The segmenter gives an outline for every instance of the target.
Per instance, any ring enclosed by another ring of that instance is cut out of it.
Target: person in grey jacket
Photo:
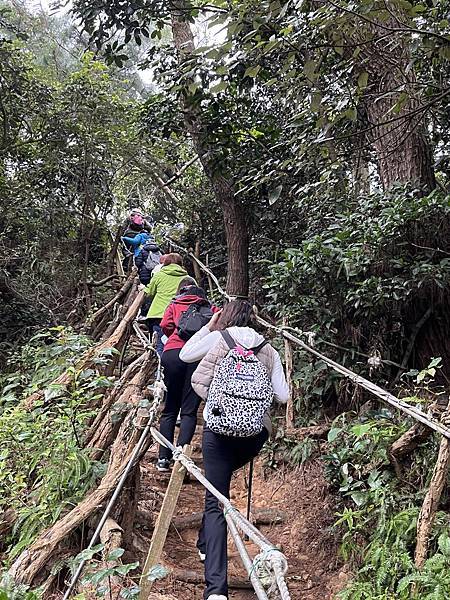
[[[251,304],[244,300],[236,300],[226,304],[223,310],[215,314],[209,323],[188,340],[179,355],[180,359],[188,363],[201,361],[192,377],[192,387],[201,398],[208,401],[208,392],[216,370],[221,361],[228,353],[230,349],[220,332],[226,330],[237,344],[246,349],[256,348],[264,342],[264,338],[248,325],[254,315]],[[210,430],[206,421],[203,432],[203,440],[202,444],[205,476],[222,494],[229,498],[232,473],[241,468],[257,455],[268,438],[271,430],[270,417],[267,413],[264,422],[264,426],[261,432],[251,437],[240,437],[221,435]],[[205,577],[206,583],[205,600],[228,600],[227,571],[227,529],[226,522],[218,501],[210,492],[206,491],[204,515],[197,545],[200,558],[205,561]],[[256,356],[266,368],[272,385],[275,400],[281,403],[287,403],[289,391],[279,353],[269,344],[265,344]]]

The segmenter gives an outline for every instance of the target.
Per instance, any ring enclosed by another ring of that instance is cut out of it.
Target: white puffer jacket
[[[228,346],[219,331],[210,332],[206,325],[200,330],[185,344],[180,353],[180,359],[189,363],[201,361],[192,377],[192,385],[194,390],[205,401],[216,369],[229,350]],[[278,353],[270,344],[266,344],[258,354],[258,358],[267,369],[271,380],[275,400],[281,403],[286,403],[289,397],[289,391],[280,357]],[[231,327],[226,329],[235,341],[247,349],[254,348],[263,342],[264,338],[253,329],[249,327]],[[271,428],[270,415],[266,415],[264,423],[270,434]]]

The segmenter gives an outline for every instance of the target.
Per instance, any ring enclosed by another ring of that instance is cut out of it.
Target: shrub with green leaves
[[[8,508],[14,509],[17,515],[13,530],[2,545],[8,548],[7,559],[12,559],[32,542],[41,530],[53,523],[65,512],[71,509],[88,491],[105,469],[100,463],[91,461],[88,451],[83,448],[82,438],[86,422],[93,416],[93,406],[105,388],[113,384],[112,379],[100,375],[97,369],[78,370],[75,365],[91,343],[88,339],[67,329],[57,328],[35,336],[9,363],[10,372],[2,379],[3,387],[0,398],[0,512]],[[27,394],[45,387],[45,397],[35,403],[32,410],[26,409],[20,401]],[[72,371],[72,383],[67,387],[48,384],[52,379],[66,368]],[[104,363],[107,357],[100,357],[100,363]]]
[[[406,420],[384,408],[359,417],[353,413],[341,414],[334,422],[328,435],[329,453],[325,458],[328,477],[342,496],[342,503],[335,526],[341,535],[341,555],[354,566],[356,573],[355,580],[338,596],[343,600],[403,600],[411,597],[443,600],[448,597],[448,579],[446,572],[450,549],[450,543],[446,532],[450,524],[450,517],[443,511],[437,513],[430,541],[430,556],[420,573],[414,566],[414,555],[417,519],[426,489],[427,479],[423,480],[423,471],[430,475],[437,450],[437,440],[433,438],[423,444],[414,454],[402,481],[397,478],[389,461],[388,448],[409,426]],[[421,591],[415,596],[411,595],[413,589]]]

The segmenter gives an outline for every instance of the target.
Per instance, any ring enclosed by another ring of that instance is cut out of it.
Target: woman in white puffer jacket
[[[266,370],[266,387],[271,385],[274,399],[281,403],[286,403],[289,395],[288,387],[280,357],[277,351],[259,334],[252,328],[247,326],[253,315],[252,305],[246,300],[237,300],[227,303],[223,310],[213,316],[212,320],[189,340],[180,352],[180,359],[188,363],[201,361],[192,377],[192,385],[196,393],[207,402],[211,384],[221,362],[232,350],[233,346],[245,355],[255,354]],[[237,434],[227,435],[213,431],[208,426],[208,411],[204,409],[205,423],[202,443],[205,476],[222,494],[229,498],[231,479],[233,472],[244,466],[258,454],[270,434],[271,426],[269,413],[265,414],[260,431],[254,435],[240,438]],[[206,600],[228,600],[227,572],[227,528],[225,518],[217,500],[210,492],[206,491],[204,515],[197,545],[201,559],[205,559]]]

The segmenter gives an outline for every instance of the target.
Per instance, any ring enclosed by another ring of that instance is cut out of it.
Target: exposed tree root
[[[402,479],[401,461],[412,453],[417,447],[431,436],[433,432],[430,428],[421,423],[416,422],[412,427],[399,437],[396,441],[392,443],[388,451],[390,461],[394,468],[398,478]],[[434,418],[440,419],[446,410],[446,402],[439,399],[429,406],[428,410]]]
[[[403,434],[390,446],[388,453],[390,461],[394,468],[397,476],[401,480],[402,478],[401,464],[400,463],[402,458],[408,455],[412,452],[424,441],[431,436],[433,430],[421,423],[415,423],[412,427]]]
[[[110,457],[107,470],[98,487],[88,494],[80,504],[60,519],[51,527],[42,533],[29,548],[20,554],[10,569],[10,574],[18,581],[31,585],[58,550],[60,544],[82,523],[91,515],[99,510],[115,488],[126,466],[148,417],[147,409],[139,408],[139,403],[144,397],[143,390],[135,385],[132,389],[124,387],[128,408],[116,436],[110,448]],[[140,371],[135,377],[142,382],[149,381],[153,361],[147,352]],[[112,439],[108,436],[102,442],[104,450],[107,443],[111,443]],[[148,444],[143,448],[141,456],[145,453],[151,441],[149,437]],[[121,324],[119,328],[126,332],[126,324]],[[119,332],[114,336],[116,340],[123,334]],[[141,303],[136,298],[136,311]],[[130,307],[129,314],[133,312]]]
[[[90,446],[96,445],[91,443],[92,438],[97,434],[100,425],[110,410],[111,406],[119,399],[130,382],[139,370],[146,357],[146,354],[141,354],[126,370],[111,390],[107,393],[97,414],[89,429],[85,435],[84,438],[85,445]]]
[[[450,440],[442,436],[438,455],[431,480],[429,489],[425,497],[419,516],[417,524],[417,538],[415,554],[415,564],[418,569],[422,568],[427,557],[429,545],[429,539],[443,489],[447,480],[450,463]],[[449,420],[450,401],[445,415],[446,422]]]
[[[330,424],[322,424],[306,427],[297,428],[289,429],[291,428],[285,430],[285,435],[289,437],[300,441],[306,438],[319,439],[326,438],[331,426]]]
[[[108,315],[109,311],[118,303],[125,298],[132,286],[136,277],[137,270],[134,268],[128,277],[113,298],[102,307],[95,312],[89,320],[86,326],[86,330],[92,335],[93,335],[101,322],[105,314]]]
[[[122,539],[123,529],[116,521],[111,518],[108,518],[100,532],[100,541],[105,546],[103,551],[104,563],[102,567],[107,568],[111,568],[122,564],[119,558],[112,560],[107,560],[108,556],[115,550],[121,548],[122,544]],[[105,596],[108,597],[112,592],[114,588],[120,588],[122,582],[122,578],[118,576],[113,576],[109,578],[107,585],[109,591],[105,590]]]
[[[266,508],[254,508],[251,514],[253,524],[258,526],[261,525],[268,525],[279,524],[285,522],[287,517],[286,513],[274,509]],[[176,517],[172,520],[172,524],[179,532],[187,529],[199,529],[202,521],[203,512],[196,512],[189,515],[185,515]],[[137,516],[137,518],[147,524],[152,523],[151,512],[139,510]]]
[[[115,390],[107,397],[95,421],[89,431],[90,437],[86,447],[92,448],[92,458],[97,461],[107,449],[108,450],[128,412],[131,406],[135,404],[135,395],[142,396],[142,391],[150,380],[153,368],[155,363],[153,355],[147,352],[131,366],[127,370],[123,378],[121,378],[119,392],[115,394]]]
[[[171,569],[171,574],[173,578],[179,581],[192,584],[205,584],[204,574],[194,571],[182,569]],[[252,585],[248,579],[242,579],[237,577],[229,576],[228,580],[228,584],[230,588],[239,589],[253,589]]]

